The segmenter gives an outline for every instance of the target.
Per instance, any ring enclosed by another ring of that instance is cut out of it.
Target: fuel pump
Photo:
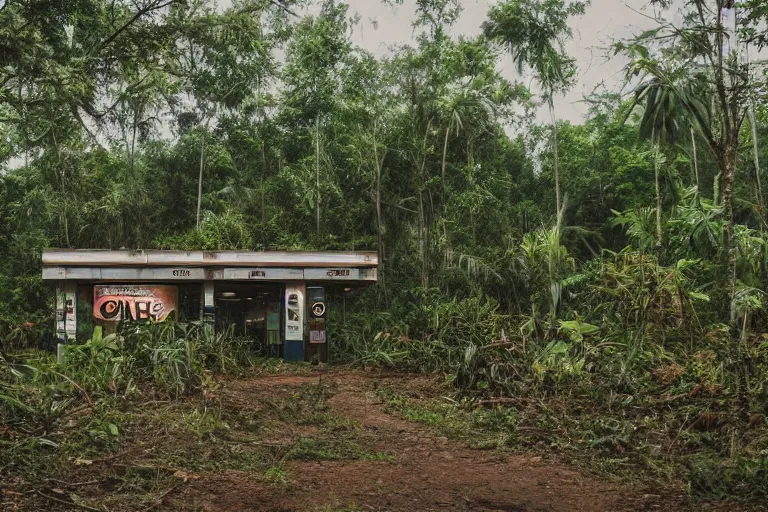
[[[308,350],[308,361],[328,362],[328,348],[326,330],[327,307],[325,291],[324,287],[316,287],[307,287],[308,307],[309,311],[308,318],[309,337]]]

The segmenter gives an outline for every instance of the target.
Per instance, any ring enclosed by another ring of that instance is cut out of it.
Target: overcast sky
[[[618,59],[605,60],[605,49],[612,40],[624,38],[637,31],[649,28],[654,23],[636,11],[643,11],[647,0],[592,0],[591,5],[583,17],[573,19],[574,39],[569,45],[569,53],[577,58],[579,70],[578,85],[564,98],[557,103],[559,117],[579,122],[586,111],[586,106],[581,101],[584,94],[590,92],[602,82],[606,82],[612,90],[620,87],[624,62]],[[411,42],[413,38],[412,22],[415,18],[415,0],[405,0],[402,6],[393,8],[382,4],[380,0],[347,0],[350,6],[350,14],[360,13],[361,21],[354,31],[353,42],[379,56],[387,53],[390,45]],[[488,9],[497,0],[462,0],[464,11],[462,17],[453,28],[453,35],[473,36],[480,33],[480,26],[485,19]],[[509,58],[501,62],[501,72],[513,81],[519,79]]]

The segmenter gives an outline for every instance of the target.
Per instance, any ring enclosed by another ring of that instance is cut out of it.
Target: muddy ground
[[[198,507],[207,511],[264,510],[278,511],[315,510],[330,507],[385,511],[441,510],[514,511],[632,510],[652,506],[655,498],[607,483],[534,456],[501,454],[489,451],[468,449],[461,444],[435,435],[419,425],[405,421],[383,411],[382,402],[368,387],[375,381],[361,374],[331,374],[323,378],[338,387],[330,402],[333,413],[358,425],[373,452],[389,455],[391,460],[323,461],[293,461],[287,465],[291,482],[289,489],[274,488],[239,472],[205,476],[168,501],[171,507]],[[246,408],[250,397],[266,397],[289,393],[301,383],[318,383],[318,376],[285,377],[279,376],[237,382],[230,391]],[[430,383],[414,377],[375,378],[379,386],[416,389],[428,387]]]
[[[680,487],[658,488],[585,473],[549,455],[493,449],[472,449],[465,440],[451,440],[423,424],[406,421],[389,409],[382,397],[382,390],[401,392],[417,397],[434,396],[442,391],[438,380],[421,376],[339,371],[303,371],[299,373],[225,380],[202,399],[135,404],[104,419],[120,425],[120,442],[108,450],[68,460],[57,479],[49,479],[49,487],[31,492],[27,481],[12,485],[4,503],[8,510],[134,510],[226,512],[249,511],[587,511],[732,509],[728,506],[690,504]],[[76,430],[82,420],[73,418],[68,426]]]

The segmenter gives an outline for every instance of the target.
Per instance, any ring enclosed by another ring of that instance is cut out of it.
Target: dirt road
[[[509,511],[611,511],[652,510],[669,511],[738,510],[733,503],[690,503],[680,485],[662,488],[623,484],[616,478],[586,474],[542,448],[538,453],[516,452],[518,430],[523,429],[509,410],[471,410],[455,407],[442,397],[453,392],[436,377],[290,367],[278,367],[282,374],[209,381],[203,393],[173,400],[145,389],[140,398],[114,399],[107,406],[81,407],[69,414],[55,434],[61,448],[48,451],[50,465],[27,468],[27,474],[5,482],[0,474],[0,509],[12,511],[48,511],[93,510],[114,512],[153,511],[216,512]]]
[[[307,411],[297,413],[295,425],[286,431],[275,431],[259,445],[283,446],[294,443],[296,439],[314,439],[332,453],[334,448],[344,453],[343,444],[330,447],[324,443],[335,439],[354,439],[355,446],[364,448],[368,456],[332,458],[311,456],[293,457],[280,467],[281,478],[265,478],[247,471],[229,470],[200,472],[181,489],[164,497],[159,507],[165,510],[244,511],[464,511],[567,511],[688,510],[684,499],[621,486],[537,456],[470,449],[463,443],[438,436],[426,427],[385,412],[384,404],[374,389],[387,387],[427,392],[434,384],[425,378],[400,376],[371,376],[356,372],[298,376],[273,376],[228,382],[221,395],[225,406],[257,417],[265,411],[265,405],[305,394],[318,385],[331,390],[327,394],[328,413],[333,419],[332,425],[318,426],[298,418]]]

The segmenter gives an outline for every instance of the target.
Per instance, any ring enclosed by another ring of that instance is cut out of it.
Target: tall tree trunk
[[[561,194],[559,174],[558,141],[557,117],[554,104],[553,91],[550,91],[549,104],[552,121],[553,131],[553,163],[555,187],[556,199],[556,211],[558,215],[560,214],[562,202],[561,198]]]
[[[660,157],[658,144],[654,142],[654,155],[653,153],[654,163],[655,189],[656,201],[656,210],[655,214],[656,222],[656,242],[657,246],[661,244],[662,236],[662,217],[661,213],[662,207],[661,192],[660,183],[659,162]]]
[[[442,196],[443,204],[445,201],[446,177],[447,155],[448,141],[452,122],[453,121],[449,121],[445,134],[444,139],[444,144],[442,158],[441,178],[442,192]]]
[[[198,230],[200,229],[201,213],[201,207],[202,189],[203,177],[204,163],[206,140],[206,131],[203,132],[201,147],[199,175],[198,186],[197,209],[196,218],[196,225]]]
[[[729,141],[723,151],[721,158],[721,167],[722,171],[721,182],[722,205],[725,221],[723,228],[723,254],[725,261],[727,287],[729,295],[729,304],[731,304],[735,295],[735,251],[733,245],[733,231],[734,221],[733,206],[732,202],[733,198],[733,188],[737,158],[738,154],[736,142]]]
[[[27,121],[27,106],[23,94],[22,80],[18,80],[18,94],[22,120],[22,127],[24,142],[24,166],[29,167],[29,137]]]
[[[382,224],[381,199],[381,167],[383,164],[383,159],[379,160],[378,152],[376,126],[376,121],[373,122],[373,148],[375,164],[375,199],[377,230],[377,246],[378,258],[379,278],[383,283],[384,279],[384,262],[382,234],[383,227]]]
[[[428,288],[430,283],[430,270],[429,266],[431,251],[431,227],[432,217],[434,213],[434,206],[432,202],[431,190],[430,193],[430,209],[425,209],[424,228],[424,259],[423,263],[424,267],[424,272],[425,288]]]
[[[132,178],[135,178],[135,149],[137,126],[137,118],[138,114],[137,109],[134,109],[134,113],[132,127],[132,132],[130,152],[129,156],[130,168],[130,174]]]
[[[753,146],[753,157],[755,169],[755,177],[758,212],[761,233],[765,233],[766,227],[766,217],[764,199],[761,181],[761,172],[759,156],[759,144],[757,122],[756,118],[754,97],[751,97],[748,112],[751,130]],[[761,276],[764,281],[768,273],[768,266],[765,255],[767,247],[763,247],[761,261]],[[746,43],[745,48],[746,65],[748,70],[750,65],[749,51],[749,47]]]
[[[726,137],[720,153],[721,187],[722,204],[725,220],[723,228],[723,254],[726,271],[726,284],[729,295],[729,308],[732,304],[735,294],[735,253],[733,245],[733,232],[734,220],[732,199],[736,165],[738,154],[738,143],[739,129],[735,126],[736,116],[732,118],[730,110],[731,106],[724,93],[722,93],[721,105],[723,120],[723,132]],[[731,0],[718,0],[717,25],[718,30],[716,36],[718,47],[718,68],[720,75],[719,81],[723,88],[733,86],[733,73],[725,73],[726,66],[724,62],[725,56],[731,52],[731,33],[723,26],[733,5]],[[738,63],[738,37],[734,37],[734,49]],[[735,325],[736,319],[731,317],[731,323]]]
[[[266,192],[266,179],[261,184],[260,190],[261,194],[261,212],[262,232],[266,235],[267,229],[263,229],[266,225],[266,202],[265,198]],[[266,249],[267,244],[267,240],[264,236],[263,242]]]
[[[695,184],[698,190],[699,184],[698,160],[697,157],[697,148],[694,131],[692,126],[690,129],[692,149],[694,169]]]
[[[751,128],[753,147],[753,157],[755,169],[755,173],[756,193],[761,227],[761,231],[764,226],[764,209],[760,170],[758,135],[755,112],[754,108],[754,104],[751,104],[749,110],[749,116]]]
[[[261,217],[262,227],[266,226],[266,203],[265,199],[266,169],[265,144],[263,138],[261,142],[262,166],[262,176],[264,177],[261,181]],[[267,229],[262,229],[263,236],[262,239],[265,249],[268,244]]]
[[[423,196],[423,190],[419,190],[418,204],[419,212],[419,252],[421,267],[421,283],[423,288],[427,288],[428,286],[427,260],[426,239],[426,227],[425,208]]]
[[[431,203],[431,193],[428,189],[430,177],[426,171],[427,147],[427,140],[430,135],[432,122],[431,118],[427,124],[420,150],[414,161],[418,171],[417,175],[419,179],[418,192],[419,237],[419,252],[421,268],[420,272],[421,276],[421,283],[423,288],[428,288],[429,284],[428,260],[429,244],[429,234],[427,213],[424,195],[425,189],[430,195],[430,205]]]
[[[316,116],[316,233],[319,238],[320,234],[321,206],[320,175],[320,153],[319,118],[319,113]]]

